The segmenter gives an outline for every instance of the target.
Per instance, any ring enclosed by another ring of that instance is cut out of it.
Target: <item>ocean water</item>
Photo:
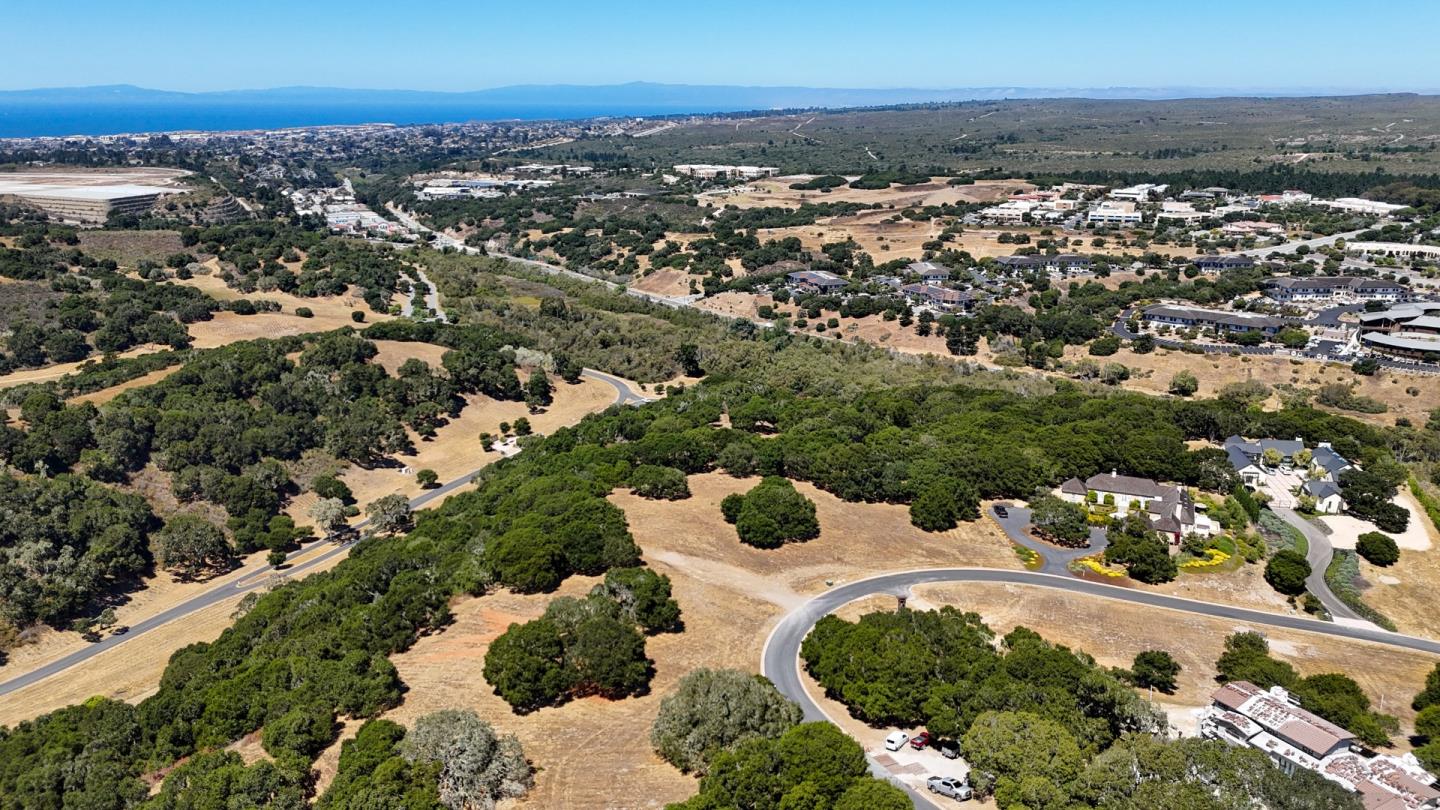
[[[245,105],[197,102],[179,106],[168,104],[16,104],[0,102],[0,138],[78,135],[99,135],[190,130],[219,131],[369,123],[417,124],[515,120],[538,120],[644,116],[714,112],[700,105],[651,104],[631,105],[496,105],[294,104]]]

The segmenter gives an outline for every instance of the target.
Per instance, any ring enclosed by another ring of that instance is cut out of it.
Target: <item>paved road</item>
[[[1104,529],[1097,527],[1090,528],[1090,545],[1084,548],[1070,549],[1035,540],[1025,530],[1030,522],[1030,509],[1004,504],[996,504],[1006,507],[1008,515],[1002,518],[992,507],[990,513],[1011,540],[1040,554],[1043,562],[1040,572],[1061,576],[1070,576],[1069,565],[1076,560],[1104,552],[1108,545],[1108,537]]]
[[[1327,535],[1312,523],[1290,508],[1279,506],[1272,502],[1267,507],[1280,518],[1303,533],[1308,543],[1307,560],[1311,567],[1311,573],[1306,582],[1307,589],[1318,598],[1333,618],[1369,623],[1333,594],[1325,580],[1325,573],[1333,557],[1333,548]]]
[[[236,596],[259,589],[278,581],[304,574],[336,556],[348,553],[356,541],[334,544],[322,539],[311,542],[286,557],[293,560],[322,548],[322,552],[282,570],[275,570],[264,564],[225,575],[207,590],[166,610],[131,624],[128,632],[122,635],[112,635],[31,671],[0,683],[0,695],[6,694],[62,672],[109,649],[129,642],[161,626]],[[632,390],[624,380],[602,372],[585,369],[581,376],[605,382],[616,389],[615,405],[642,404],[650,400]],[[419,509],[467,485],[481,469],[477,469],[439,487],[423,492],[409,502],[412,509]],[[366,526],[368,518],[355,525],[358,530]]]
[[[1292,253],[1301,246],[1307,246],[1312,250],[1321,247],[1332,245],[1340,239],[1351,240],[1368,229],[1354,231],[1306,240],[1298,240],[1284,243],[1280,245],[1249,250],[1241,252],[1238,254],[1255,258],[1265,258],[1278,254],[1288,254]]]
[[[1440,641],[1401,635],[1374,628],[1329,623],[1306,617],[1292,616],[1204,602],[1038,572],[953,568],[889,573],[832,588],[783,617],[767,640],[762,653],[761,670],[783,694],[801,705],[806,721],[831,721],[824,711],[812,700],[802,684],[799,657],[800,643],[819,619],[846,604],[871,595],[902,595],[918,584],[958,582],[993,582],[1053,588],[1156,608],[1161,608],[1264,627],[1307,631],[1342,638],[1376,643],[1440,656]],[[930,808],[938,807],[924,795],[907,790],[917,807]],[[883,733],[877,729],[874,740],[861,740],[862,745],[877,743]],[[871,771],[888,776],[882,768],[871,759]]]

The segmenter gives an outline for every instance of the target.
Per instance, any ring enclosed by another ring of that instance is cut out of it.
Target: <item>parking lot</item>
[[[963,757],[951,760],[944,757],[932,745],[917,751],[907,742],[897,751],[885,750],[884,739],[891,730],[876,730],[873,739],[867,741],[866,752],[895,779],[923,794],[927,793],[926,780],[932,776],[948,776],[965,781],[968,776],[969,768]],[[942,805],[952,800],[941,796],[932,796],[934,801]],[[922,729],[909,729],[904,732],[912,737]]]

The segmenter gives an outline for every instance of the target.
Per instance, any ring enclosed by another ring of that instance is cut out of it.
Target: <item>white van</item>
[[[884,745],[886,750],[891,751],[899,751],[909,738],[904,731],[895,731],[886,737]]]

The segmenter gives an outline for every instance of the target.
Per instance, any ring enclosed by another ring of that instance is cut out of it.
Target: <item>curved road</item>
[[[851,602],[872,595],[903,595],[917,584],[965,582],[1005,583],[1058,589],[1147,606],[1236,621],[1259,626],[1321,633],[1340,638],[1377,643],[1440,656],[1440,641],[1396,634],[1375,628],[1329,623],[1305,617],[1284,615],[1131,589],[1047,573],[977,568],[947,568],[888,573],[834,587],[783,617],[769,636],[762,652],[761,672],[784,694],[801,706],[805,721],[832,721],[804,689],[800,671],[799,650],[804,637],[820,618]],[[907,792],[917,807],[937,807],[926,796],[907,788]],[[871,771],[884,779],[891,775],[870,758]]]
[[[1273,502],[1267,506],[1272,512],[1304,535],[1308,544],[1306,557],[1312,571],[1306,581],[1306,589],[1318,598],[1334,619],[1362,623],[1372,626],[1365,618],[1356,613],[1332,592],[1325,580],[1325,573],[1333,557],[1333,547],[1327,535],[1313,524],[1290,508],[1279,506]]]
[[[357,540],[351,540],[331,547],[283,570],[273,570],[266,564],[226,575],[211,588],[163,611],[136,622],[122,635],[112,635],[26,673],[0,683],[0,695],[4,695],[62,672],[107,650],[133,640],[161,626],[233,597],[259,589],[275,581],[305,573],[336,556],[346,554]],[[616,391],[615,405],[642,404],[650,400],[631,390],[625,380],[599,371],[584,369],[581,376],[610,384]],[[481,469],[477,469],[440,487],[423,492],[409,502],[412,509],[418,509],[467,485]],[[289,554],[287,559],[296,559],[330,543],[320,538]],[[355,528],[363,528],[368,520],[357,523]]]

